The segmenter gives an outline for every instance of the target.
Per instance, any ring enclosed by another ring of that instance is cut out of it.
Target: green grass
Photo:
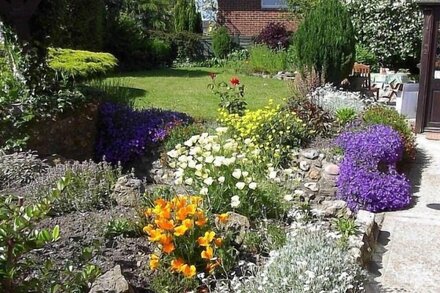
[[[232,76],[237,76],[245,87],[245,100],[247,101],[249,109],[257,109],[265,106],[271,97],[276,102],[281,104],[283,99],[289,96],[288,84],[283,81],[271,79],[263,79],[259,77],[233,74],[228,72],[223,69],[213,68],[170,68],[138,72],[134,72],[122,74],[108,78],[106,81],[112,83],[123,77],[124,83],[131,88],[131,92],[135,93],[131,98],[131,103],[137,108],[143,108],[154,107],[173,110],[187,113],[196,118],[211,120],[216,118],[219,101],[218,97],[213,95],[207,86],[211,81],[208,73],[213,72],[217,74],[217,80],[228,82]]]

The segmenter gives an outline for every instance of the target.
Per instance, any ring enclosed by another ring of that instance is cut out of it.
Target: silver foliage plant
[[[313,228],[301,228],[290,234],[286,245],[279,250],[271,253],[271,257],[264,267],[257,269],[253,276],[242,280],[240,284],[235,286],[234,292],[247,293],[261,292],[263,293],[314,292],[318,293],[325,292],[339,293],[352,292],[364,292],[363,284],[367,276],[343,246],[330,233],[320,229],[311,227]]]
[[[12,189],[19,188],[31,182],[41,174],[44,174],[49,166],[33,152],[19,152],[10,154],[6,154],[0,151],[0,190],[5,189]]]
[[[363,98],[359,92],[351,92],[338,90],[337,87],[330,84],[325,85],[317,88],[309,94],[309,99],[313,102],[321,107],[326,111],[334,115],[339,110],[345,108],[349,108],[353,109],[357,113],[362,112],[369,102],[368,100]]]

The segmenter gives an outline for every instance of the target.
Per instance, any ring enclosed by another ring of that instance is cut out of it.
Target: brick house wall
[[[218,0],[218,23],[227,26],[231,33],[231,34],[249,37],[258,35],[263,28],[270,22],[280,22],[285,24],[288,30],[293,31],[297,30],[297,22],[288,19],[290,14],[286,11],[281,9],[270,9],[262,8],[261,0]]]

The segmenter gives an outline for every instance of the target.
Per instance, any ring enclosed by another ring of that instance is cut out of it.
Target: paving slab
[[[367,287],[367,291],[373,293],[379,292],[390,293],[396,292],[427,293],[440,293],[440,141],[427,140],[425,136],[419,135],[417,141],[419,150],[416,161],[412,165],[407,175],[413,184],[414,205],[406,210],[385,213],[385,217],[379,236],[377,248],[370,266],[371,282]]]

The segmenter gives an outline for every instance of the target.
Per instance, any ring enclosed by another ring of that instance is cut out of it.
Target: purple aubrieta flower
[[[105,157],[107,161],[115,164],[119,162],[123,164],[136,159],[142,156],[151,148],[165,139],[171,129],[176,126],[181,124],[190,122],[192,119],[187,114],[157,109],[135,110],[125,105],[107,102],[101,105],[100,112],[100,117],[95,154],[98,159]]]
[[[340,173],[337,183],[338,188],[337,197],[346,201],[349,207],[353,210],[365,209],[373,212],[377,212],[402,209],[408,206],[411,200],[410,193],[411,187],[409,182],[404,175],[399,174],[396,170],[396,163],[401,160],[403,153],[403,142],[398,132],[394,131],[391,127],[383,125],[373,125],[364,130],[343,133],[337,138],[336,142],[344,151],[344,158],[340,166]]]

